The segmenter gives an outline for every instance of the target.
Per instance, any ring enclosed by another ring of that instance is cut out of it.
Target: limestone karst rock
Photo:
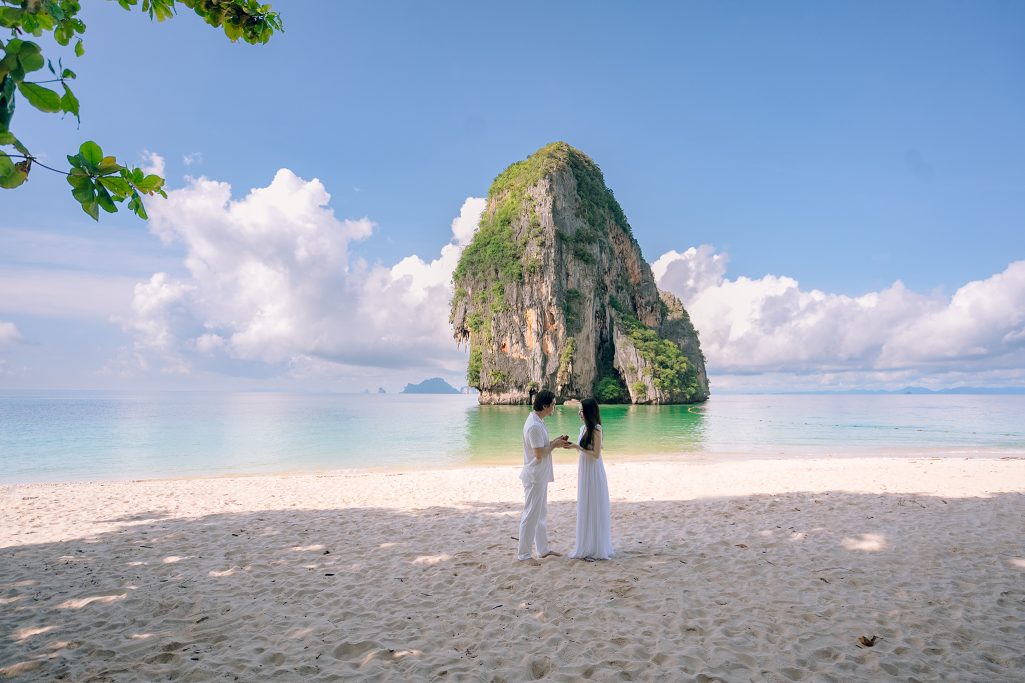
[[[532,392],[542,387],[554,390],[559,400],[596,396],[601,402],[684,403],[704,401],[710,394],[698,337],[681,302],[671,294],[659,291],[623,212],[596,165],[587,155],[563,142],[555,142],[511,166],[494,180],[477,234],[463,252],[453,276],[455,289],[450,316],[456,341],[470,345],[468,384],[479,389],[481,404],[512,404],[529,402]]]

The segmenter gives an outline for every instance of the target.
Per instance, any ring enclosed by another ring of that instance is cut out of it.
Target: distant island
[[[401,393],[410,394],[410,393],[433,394],[459,394],[461,392],[439,377],[427,379],[418,384],[407,384]]]

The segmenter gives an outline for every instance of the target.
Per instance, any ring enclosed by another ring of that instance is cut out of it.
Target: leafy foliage
[[[652,381],[655,387],[661,391],[670,394],[682,394],[687,401],[697,395],[700,390],[696,373],[679,347],[670,340],[660,338],[657,332],[647,327],[634,317],[624,314],[623,319],[628,329],[630,338],[651,369]]]
[[[3,54],[0,60],[0,188],[13,189],[25,183],[34,164],[66,175],[74,198],[88,215],[97,220],[100,208],[112,213],[118,210],[117,204],[128,199],[128,208],[141,218],[148,218],[140,196],[159,194],[165,197],[164,178],[118,164],[114,156],[104,156],[99,145],[89,140],[82,144],[77,154],[67,156],[72,168],[65,172],[42,164],[10,130],[19,97],[39,111],[73,116],[80,122],[80,105],[69,84],[77,75],[58,58],[56,69],[51,59],[44,58],[40,44],[18,37],[28,35],[39,37],[48,32],[59,46],[68,47],[74,40],[73,55],[81,58],[85,52],[83,37],[87,27],[78,15],[81,9],[80,0],[0,0],[0,29],[10,29],[12,38],[0,44]],[[283,30],[279,15],[256,0],[141,0],[141,10],[161,22],[174,16],[177,4],[190,8],[208,24],[222,29],[232,43],[241,39],[250,44],[266,43],[275,31]],[[41,71],[45,66],[52,78],[40,81],[26,80],[30,74]],[[115,0],[121,7],[129,11],[140,5],[140,0]],[[54,83],[59,85],[61,92],[46,86]]]
[[[481,374],[483,365],[481,349],[478,347],[471,350],[467,373],[467,381],[468,385],[479,389],[481,384]]]
[[[647,398],[647,385],[645,382],[638,380],[633,383],[632,387],[634,395],[639,399],[643,400]]]
[[[575,355],[576,345],[576,341],[575,337],[568,337],[560,355],[559,365],[557,373],[558,377],[563,377],[567,375]]]
[[[579,215],[592,227],[602,227],[610,220],[624,230],[627,234],[631,234],[631,228],[622,209],[610,188],[605,185],[604,176],[597,164],[587,156],[578,152],[568,155],[568,164],[574,175],[577,185],[577,192],[581,202],[578,211]]]
[[[582,295],[577,289],[567,289],[565,296],[565,302],[563,310],[567,332],[570,335],[578,333],[582,326]]]
[[[621,380],[616,377],[606,376],[597,381],[594,388],[595,397],[599,403],[622,403],[627,397],[626,389]]]
[[[89,215],[98,221],[98,209],[102,208],[109,213],[117,212],[116,204],[128,199],[128,208],[143,219],[148,218],[140,194],[168,196],[163,189],[164,179],[156,175],[146,175],[140,168],[129,169],[116,163],[115,157],[104,156],[100,147],[90,140],[81,146],[78,154],[67,157],[72,168],[66,179],[72,188],[72,195]]]

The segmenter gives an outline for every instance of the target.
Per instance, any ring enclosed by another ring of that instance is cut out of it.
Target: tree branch
[[[16,154],[7,154],[5,155],[11,158],[17,158],[29,160],[33,164],[54,172],[67,176],[70,175],[70,172],[54,168],[40,162],[39,162],[37,158],[32,156]]]

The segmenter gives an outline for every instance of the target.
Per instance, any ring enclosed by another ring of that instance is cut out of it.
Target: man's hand
[[[566,448],[568,441],[568,435],[562,435],[554,439],[550,444],[552,448]]]

